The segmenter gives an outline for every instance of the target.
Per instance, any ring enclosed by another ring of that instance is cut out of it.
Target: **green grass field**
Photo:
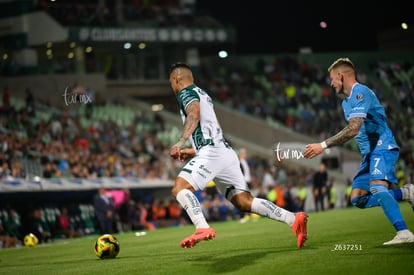
[[[414,243],[394,246],[383,246],[382,243],[393,238],[395,234],[393,229],[386,219],[380,208],[366,209],[349,208],[309,214],[308,231],[308,241],[303,249],[296,249],[296,239],[287,225],[262,218],[255,222],[251,221],[241,224],[236,221],[210,224],[215,228],[217,235],[216,240],[200,243],[192,249],[184,249],[179,246],[181,239],[193,232],[193,226],[161,229],[149,232],[144,236],[135,237],[135,231],[116,235],[122,247],[117,258],[106,260],[97,259],[92,248],[97,235],[70,240],[61,240],[31,248],[0,249],[0,274],[158,274],[336,274],[414,274]],[[414,231],[414,214],[407,202],[399,204],[410,229]]]

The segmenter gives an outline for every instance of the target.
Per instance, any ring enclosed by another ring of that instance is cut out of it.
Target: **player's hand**
[[[179,157],[178,159],[182,162],[184,162],[193,157],[194,157],[195,153],[193,149],[191,148],[187,148],[185,149],[181,149],[180,152]]]
[[[182,137],[181,137],[179,141],[170,148],[170,156],[175,159],[179,159],[180,157],[180,153],[182,147],[183,149],[184,143],[185,145],[186,139]]]
[[[306,145],[305,149],[303,154],[305,158],[310,159],[311,159],[317,156],[323,152],[324,150],[321,145],[320,143],[313,143],[315,144],[310,144]]]
[[[170,156],[174,159],[179,159],[180,157],[180,148],[177,146],[172,146],[170,149]]]

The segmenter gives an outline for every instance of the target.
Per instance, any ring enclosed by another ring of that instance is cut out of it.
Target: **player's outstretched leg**
[[[405,221],[401,213],[398,203],[392,195],[388,191],[387,187],[382,184],[371,184],[370,191],[374,198],[378,200],[382,208],[385,215],[389,221],[394,227],[397,233],[393,240],[383,243],[383,245],[390,245],[404,243],[410,243],[414,242],[414,235],[408,229]]]
[[[177,200],[180,204],[186,211],[192,222],[195,225],[196,229],[195,233],[188,237],[184,239],[180,242],[180,246],[184,248],[190,248],[195,246],[199,242],[205,240],[211,240],[215,238],[216,234],[214,230],[209,225],[206,220],[204,216],[199,202],[197,198],[189,189],[184,189],[179,191],[177,195]]]
[[[297,247],[299,248],[303,247],[305,242],[307,239],[307,227],[308,215],[304,212],[293,213],[285,209],[278,206],[272,202],[264,199],[258,198],[254,198],[252,202],[251,212],[259,215],[265,217],[278,221],[283,222],[290,226],[297,239]]]

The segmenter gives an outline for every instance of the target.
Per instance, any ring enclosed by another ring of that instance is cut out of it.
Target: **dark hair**
[[[172,64],[169,71],[170,75],[176,68],[185,68],[191,70],[191,68],[188,64],[181,62],[177,62],[173,64]]]

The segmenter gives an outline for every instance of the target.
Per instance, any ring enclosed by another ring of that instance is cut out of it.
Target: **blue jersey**
[[[377,150],[387,150],[398,149],[399,147],[396,142],[393,134],[387,123],[385,111],[375,94],[372,90],[363,84],[357,83],[352,88],[350,96],[346,98],[342,101],[342,106],[346,121],[355,117],[361,117],[365,119],[356,138],[361,154],[365,155]]]

